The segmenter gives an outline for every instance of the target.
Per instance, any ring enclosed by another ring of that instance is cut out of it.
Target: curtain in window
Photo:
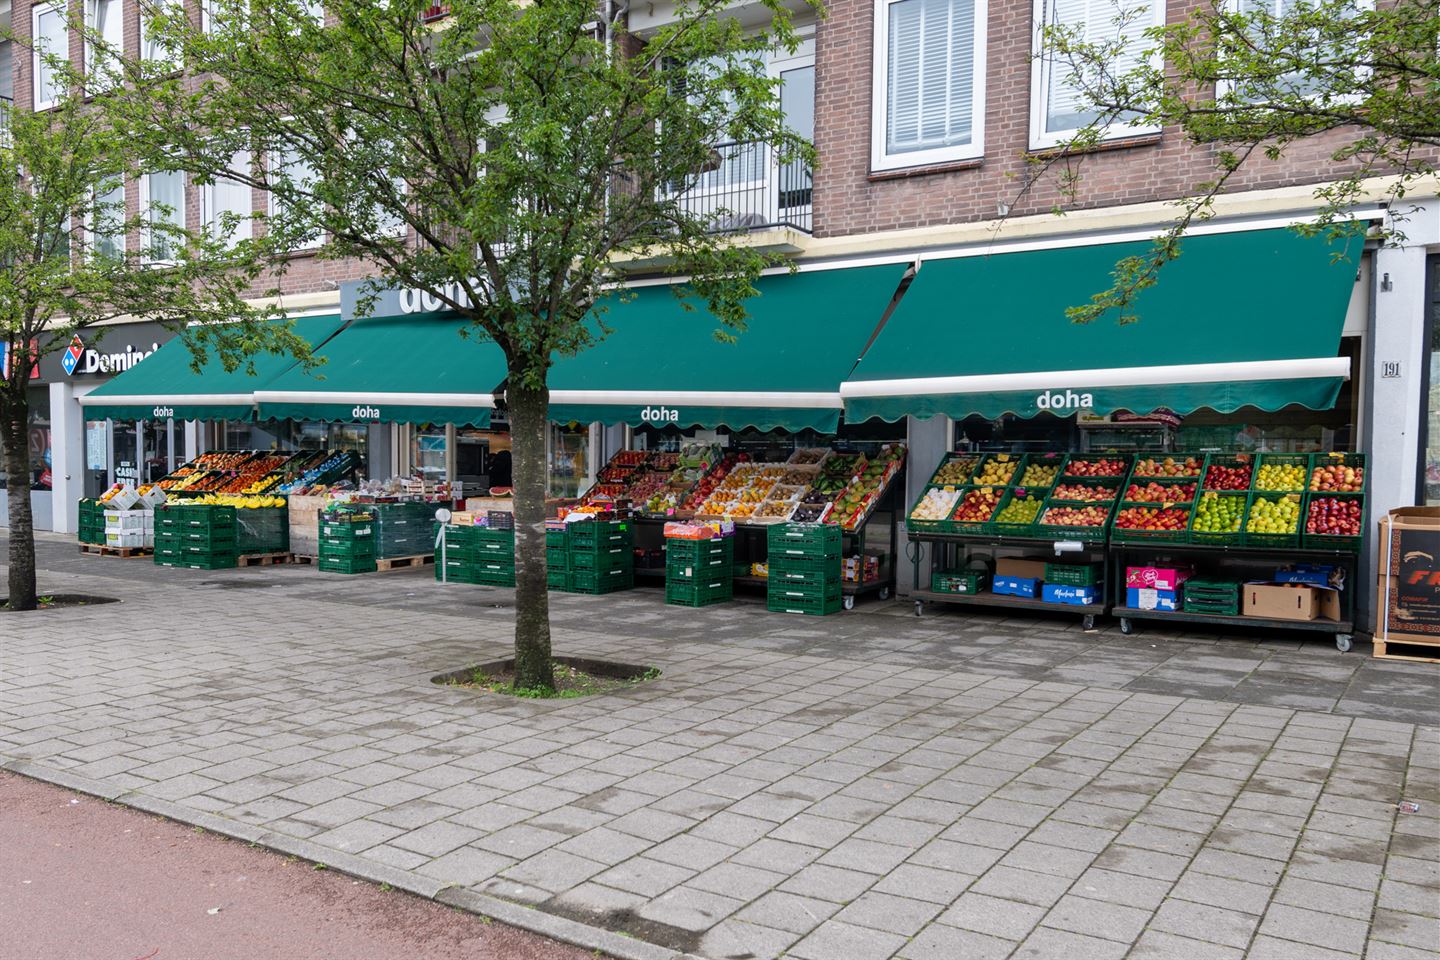
[[[145,175],[146,219],[150,225],[169,225],[179,229],[185,226],[184,174],[179,172],[153,172]],[[168,261],[174,259],[177,238],[166,231],[150,229],[146,240],[151,260]]]
[[[96,189],[93,200],[94,205],[89,226],[92,237],[92,251],[95,257],[102,259],[121,259],[124,254],[124,225],[126,218],[124,182],[115,182]]]
[[[208,189],[209,201],[206,205],[206,223],[213,233],[218,233],[222,215],[229,213],[241,218],[230,237],[231,243],[251,237],[251,216],[253,212],[253,203],[250,187],[242,182],[219,176]],[[241,150],[233,156],[230,169],[237,171],[248,170],[251,160],[249,151]]]
[[[976,23],[974,0],[900,0],[889,5],[886,152],[898,153],[970,143],[972,138]]]
[[[149,23],[152,15],[160,14],[170,16],[181,12],[180,0],[144,0],[141,4],[140,32],[141,36],[141,56],[143,60],[162,62],[174,62],[173,54],[165,49],[158,41],[155,30],[150,28]]]
[[[1081,29],[1085,43],[1110,45],[1123,37],[1127,42],[1124,53],[1106,65],[1106,71],[1111,77],[1120,78],[1137,67],[1146,46],[1142,32],[1153,23],[1154,0],[1045,0],[1046,25]],[[1048,133],[1074,132],[1095,121],[1099,115],[1088,103],[1075,76],[1075,65],[1047,51],[1042,60],[1045,120],[1044,130]],[[1096,78],[1085,77],[1092,84]]]
[[[37,45],[48,55],[64,60],[69,60],[69,37],[65,20],[60,11],[52,6],[36,9],[34,22]],[[35,59],[35,100],[38,105],[50,104],[58,100],[62,92],[55,72],[37,52]]]

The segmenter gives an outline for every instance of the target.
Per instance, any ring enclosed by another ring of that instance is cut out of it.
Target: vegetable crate
[[[932,575],[932,588],[933,592],[971,595],[981,593],[988,584],[988,576],[984,571],[972,570],[950,570],[948,571],[935,571]]]
[[[633,565],[606,571],[596,570],[572,570],[569,574],[570,582],[566,588],[566,592],[596,595],[630,589],[634,587],[634,574]]]
[[[667,604],[691,607],[702,607],[729,601],[733,599],[733,580],[728,577],[689,581],[677,581],[667,579],[665,598]]]
[[[1295,548],[1300,546],[1300,529],[1305,520],[1305,495],[1298,492],[1287,493],[1255,491],[1249,494],[1242,543],[1248,547],[1262,547]],[[1255,508],[1262,503],[1278,504],[1282,499],[1294,505],[1294,530],[1287,532],[1252,530],[1251,527],[1259,524],[1262,518]]]
[[[772,584],[767,593],[767,609],[772,612],[819,616],[837,614],[842,608],[841,589],[838,583],[832,587],[828,587],[822,592],[816,593],[801,589],[783,589],[776,590]]]
[[[1098,564],[1063,564],[1047,562],[1045,566],[1044,582],[1072,586],[1094,586],[1100,581],[1102,567]]]

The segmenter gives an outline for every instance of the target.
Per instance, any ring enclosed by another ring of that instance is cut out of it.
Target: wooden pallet
[[[292,563],[293,555],[287,552],[271,552],[258,554],[240,555],[237,559],[237,566],[242,567],[274,565]]]
[[[433,554],[423,554],[399,557],[383,558],[376,558],[377,572],[384,572],[394,570],[415,568],[434,564],[435,558]]]
[[[125,558],[146,557],[153,556],[153,547],[114,547],[102,544],[82,544],[78,546],[80,554],[85,555]]]
[[[297,554],[290,554],[291,562],[296,564],[305,565],[309,565],[318,563],[318,556],[313,556]]]
[[[1375,658],[1431,663],[1440,663],[1440,642],[1383,640],[1376,636],[1373,642],[1373,654]]]

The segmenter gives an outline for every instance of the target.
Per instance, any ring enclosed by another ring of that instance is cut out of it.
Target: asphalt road
[[[143,813],[10,774],[0,773],[0,957],[5,960],[421,960],[581,960],[593,954],[396,891],[391,891]]]

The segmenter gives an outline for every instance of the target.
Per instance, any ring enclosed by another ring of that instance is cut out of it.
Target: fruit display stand
[[[1119,584],[1132,566],[1194,567],[1209,579],[1219,573],[1235,584],[1272,581],[1281,570],[1303,564],[1313,568],[1337,567],[1343,588],[1338,591],[1336,616],[1307,619],[1255,615],[1232,606],[1206,603],[1215,581],[1208,579],[1179,587],[1185,601],[1181,609],[1147,609],[1120,604],[1110,611],[1120,618],[1121,633],[1132,634],[1136,622],[1144,620],[1312,631],[1334,635],[1336,647],[1343,652],[1352,649],[1366,481],[1364,457],[1357,454],[1210,455],[1186,539],[1168,542],[1126,540],[1112,535],[1109,552],[1110,576]]]
[[[907,522],[914,580],[911,594],[918,617],[928,602],[1078,614],[1087,630],[1109,606],[1106,579],[1087,576],[1048,580],[1051,598],[997,592],[981,570],[992,571],[1003,554],[1045,552],[1049,558],[1065,561],[1056,570],[1103,570],[1109,525],[1131,466],[1130,455],[961,453],[948,455],[937,467],[929,487]],[[929,547],[932,574],[928,582],[922,578],[920,545]]]

